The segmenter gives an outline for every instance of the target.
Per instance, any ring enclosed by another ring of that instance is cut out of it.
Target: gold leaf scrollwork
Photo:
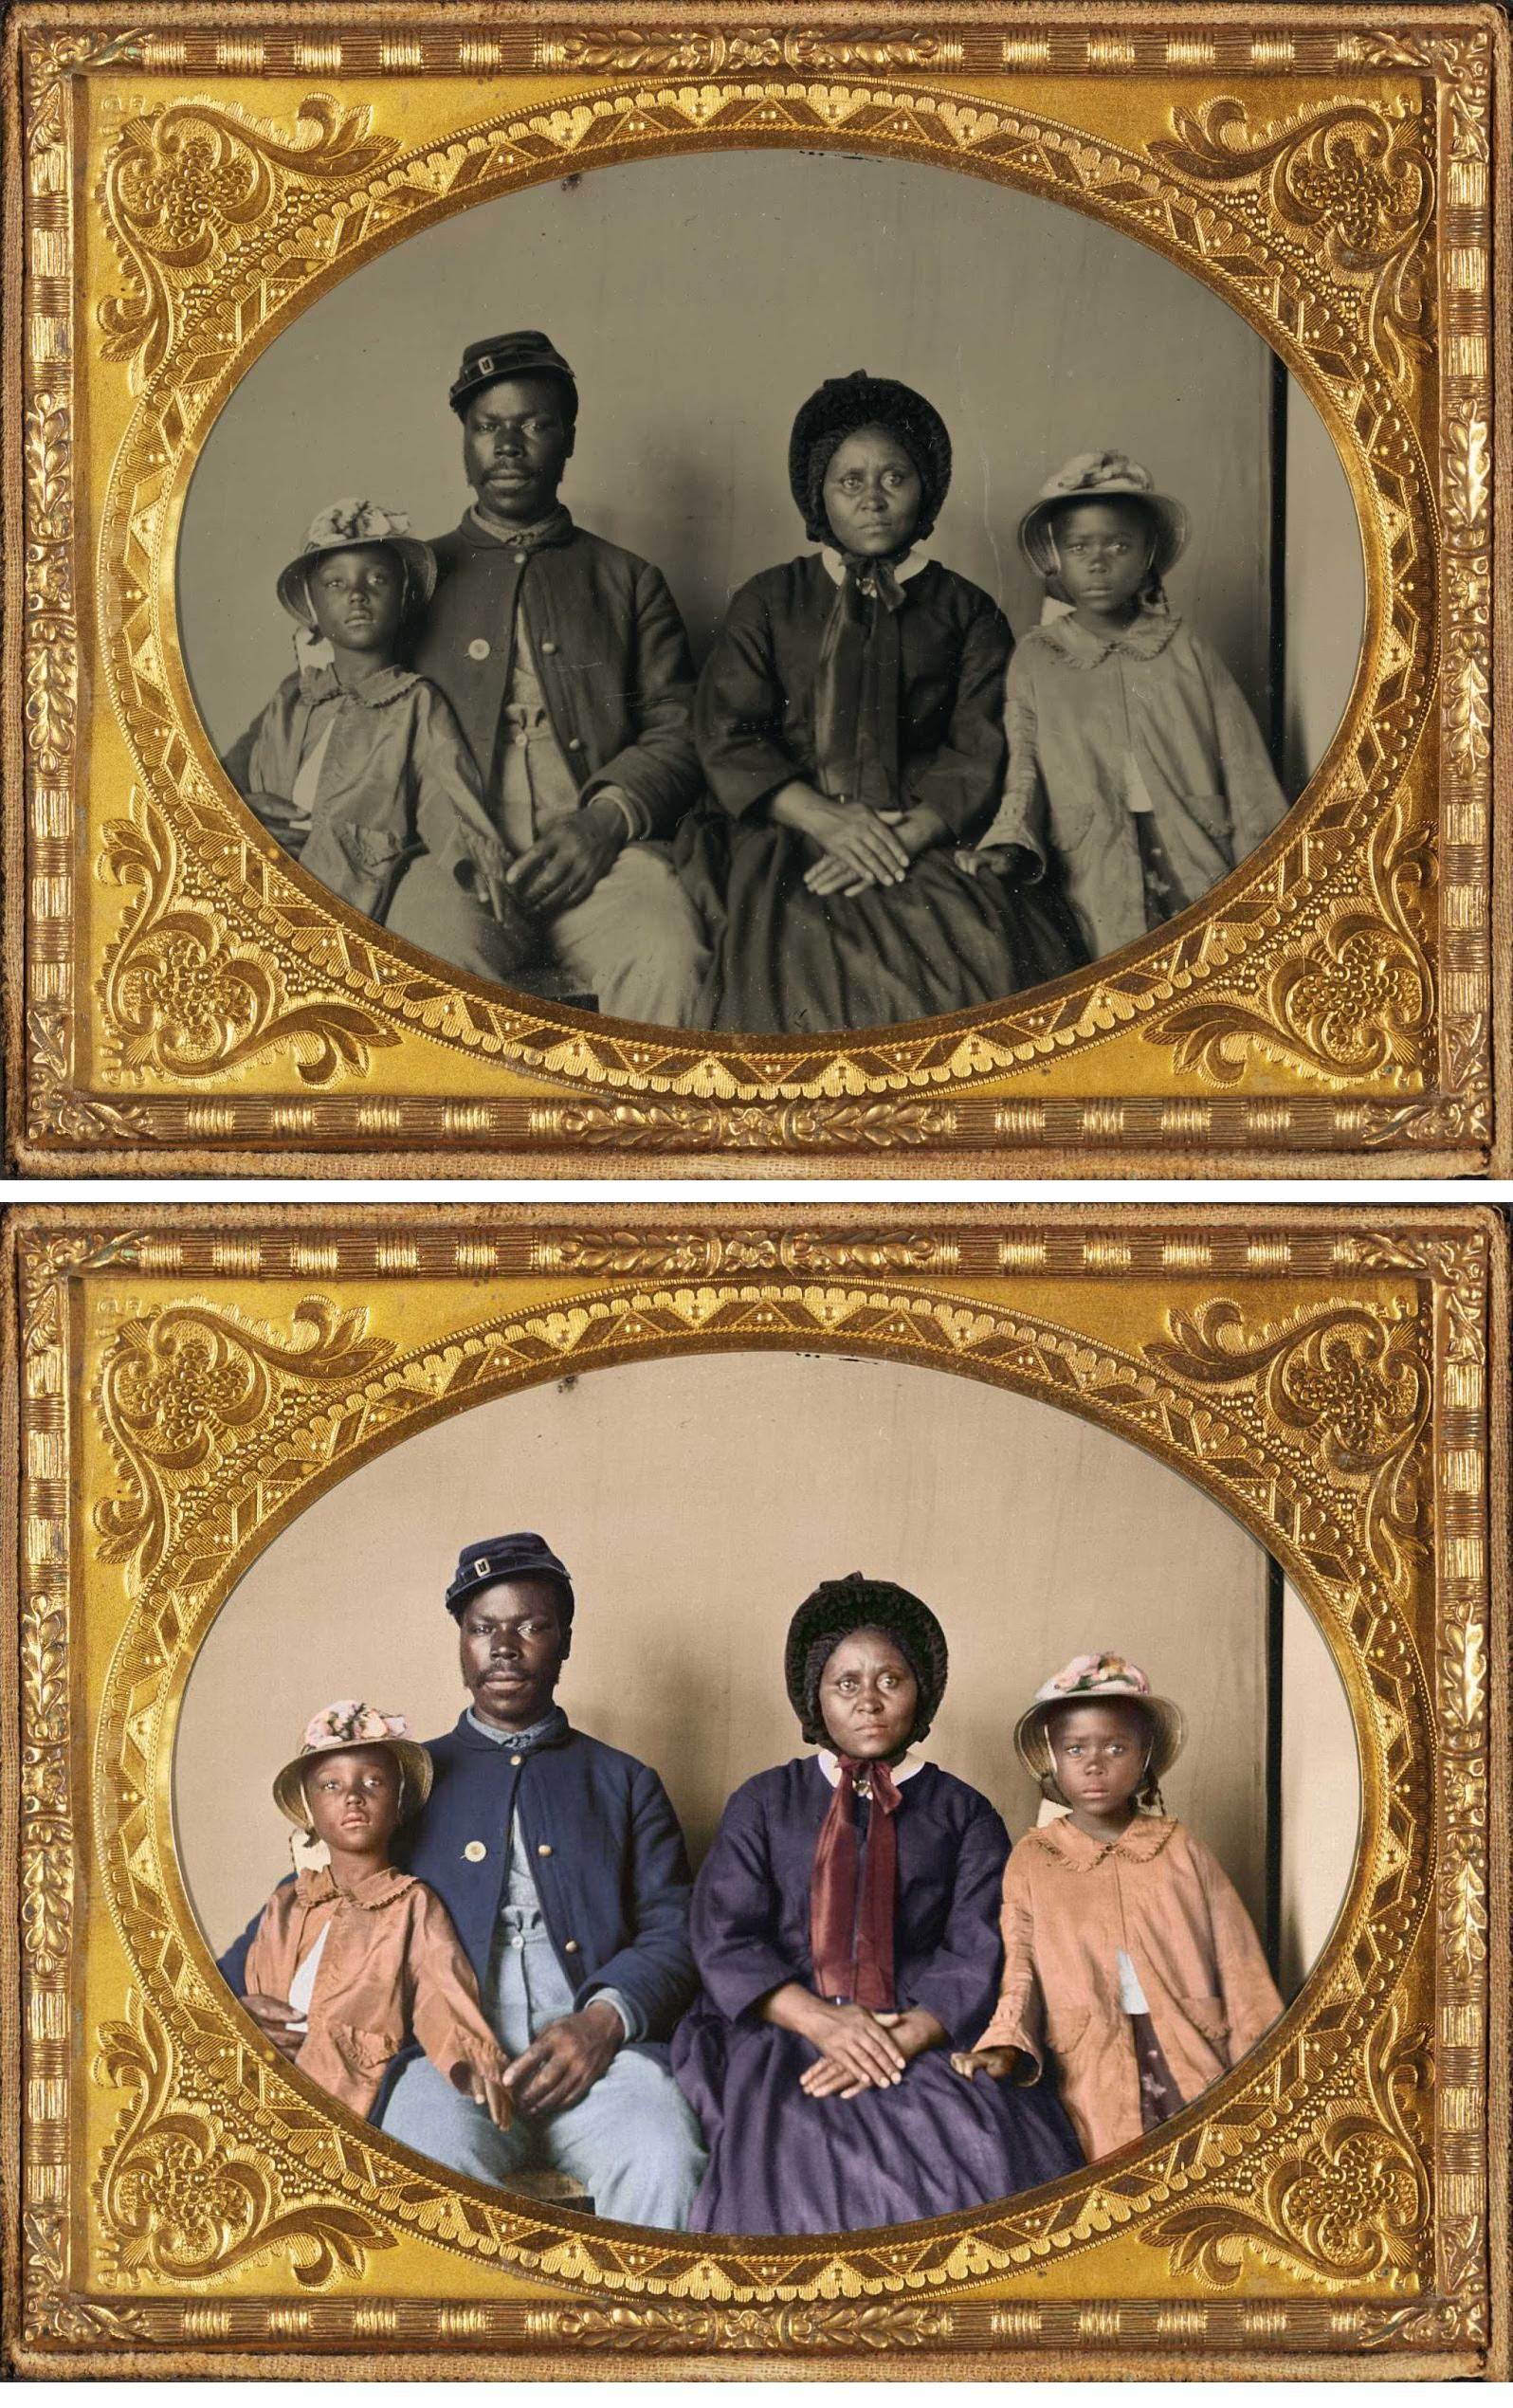
[[[27,1012],[27,1031],[33,1075],[32,1121],[35,1133],[85,1140],[102,1139],[146,1139],[152,1130],[148,1115],[139,1105],[73,1091],[72,1017],[63,1006],[32,1006]]]
[[[1401,2034],[1400,2012],[1395,2005],[1374,2034],[1364,2052],[1359,2088],[1315,2118],[1306,2140],[1275,2159],[1251,2198],[1218,2194],[1158,2218],[1139,2233],[1143,2243],[1168,2251],[1173,2271],[1224,2289],[1237,2285],[1249,2252],[1297,2275],[1331,2283],[1379,2281],[1401,2292],[1418,2288],[1418,2262],[1431,2230],[1431,2201],[1426,2161],[1426,2097],[1431,2072],[1428,2034],[1419,2029]]]
[[[72,621],[42,616],[28,623],[24,681],[23,720],[27,745],[35,776],[45,784],[58,784],[65,777],[73,748],[77,694],[78,651]]]
[[[1444,487],[1446,525],[1453,538],[1484,539],[1491,490],[1492,459],[1489,424],[1484,411],[1462,401],[1448,412],[1444,464]]]
[[[57,2343],[86,2345],[103,2341],[125,2342],[147,2340],[150,2330],[145,2313],[137,2307],[67,2295],[63,2215],[59,2210],[28,2208],[23,2216],[22,2235],[26,2297],[25,2335],[31,2344]]]
[[[1424,1506],[1417,1472],[1418,1443],[1432,1408],[1432,1379],[1416,1314],[1379,1313],[1359,1305],[1336,1304],[1252,1341],[1245,1338],[1243,1311],[1234,1302],[1220,1299],[1194,1315],[1176,1310],[1167,1315],[1171,1340],[1150,1342],[1142,1351],[1162,1372],[1201,1388],[1239,1390],[1259,1379],[1262,1408],[1273,1423],[1302,1439],[1327,1475],[1360,1493],[1363,1539],[1370,1557],[1390,1581],[1399,1580],[1409,1560],[1422,1555]]]
[[[394,2247],[393,2236],[366,2214],[338,2203],[316,2202],[283,2209],[264,2163],[227,2145],[210,2115],[175,2096],[175,2063],[168,2035],[135,1993],[129,1993],[126,2020],[103,2026],[92,2078],[129,2093],[94,2189],[118,2279],[145,2270],[161,2278],[194,2284],[269,2256],[287,2253],[296,2281],[306,2290],[323,2288],[338,2275],[361,2277],[368,2252]]]
[[[294,120],[293,138],[277,125],[201,97],[177,101],[123,124],[106,160],[99,194],[112,243],[125,269],[127,291],[103,300],[98,312],[107,358],[131,360],[134,390],[139,390],[165,359],[184,317],[212,289],[224,260],[247,231],[265,241],[300,222],[304,191],[355,185],[395,152],[396,138],[370,134],[371,110],[342,108],[330,96],[314,95],[301,101]]]
[[[105,830],[104,875],[140,890],[140,900],[130,909],[107,961],[101,994],[126,1066],[195,1080],[225,1072],[286,1045],[293,1049],[298,1076],[305,1085],[324,1085],[341,1072],[367,1069],[369,1050],[397,1045],[396,1033],[363,1008],[332,998],[288,1002],[271,957],[228,939],[211,912],[179,897],[180,851],[168,821],[154,803],[142,800],[133,820],[110,822]]]
[[[59,1978],[65,1968],[72,1921],[74,1872],[64,1750],[67,1737],[67,1653],[65,1614],[44,1596],[24,1617],[20,1654],[23,1722],[21,1788],[27,1844],[22,1865],[20,1920],[22,1946],[33,1977],[46,1981]]]
[[[768,2353],[788,2350],[872,2350],[917,2347],[949,2338],[953,2321],[947,2309],[878,2302],[862,2304],[788,2303],[775,2307],[683,2308],[575,2307],[538,2311],[531,2323],[554,2337],[629,2352],[683,2348],[697,2353],[730,2352]]]
[[[1176,1067],[1230,1086],[1242,1079],[1250,1046],[1281,1062],[1339,1082],[1387,1072],[1397,1084],[1423,1073],[1433,1025],[1434,993],[1432,971],[1416,922],[1431,875],[1432,830],[1412,822],[1401,801],[1376,824],[1365,854],[1366,896],[1346,902],[1320,939],[1303,953],[1282,958],[1255,997],[1211,991],[1162,1014],[1142,1031],[1148,1043],[1172,1045]]]
[[[751,72],[787,66],[800,71],[859,68],[895,70],[959,63],[960,42],[926,31],[848,33],[834,29],[749,27],[725,30],[581,28],[543,38],[537,48],[539,65],[602,73],[716,74],[721,70]]]
[[[27,491],[27,526],[29,540],[49,543],[66,542],[72,532],[72,450],[68,396],[57,388],[46,387],[35,391],[26,411],[24,429],[24,465]]]
[[[941,1267],[950,1248],[925,1234],[867,1238],[807,1231],[748,1230],[706,1235],[614,1231],[580,1234],[574,1231],[538,1242],[535,1253],[543,1265],[580,1274],[714,1276],[722,1273],[787,1269],[810,1273],[924,1271]]]
[[[1424,268],[1423,245],[1433,213],[1434,181],[1420,115],[1354,101],[1312,106],[1283,125],[1252,133],[1242,102],[1219,97],[1195,113],[1179,107],[1171,114],[1176,139],[1157,138],[1149,148],[1162,165],[1198,184],[1253,187],[1279,229],[1309,233],[1319,245],[1330,272],[1365,290],[1362,337],[1378,363],[1395,380],[1404,377],[1408,350],[1426,347],[1431,332],[1432,284]]]
[[[230,1446],[270,1417],[284,1392],[348,1385],[376,1369],[393,1352],[391,1341],[366,1339],[366,1309],[342,1309],[328,1299],[311,1296],[295,1306],[293,1327],[309,1335],[292,1344],[205,1304],[184,1303],[121,1324],[101,1370],[99,1403],[108,1440],[129,1484],[128,1495],[100,1500],[94,1517],[105,1561],[126,1561],[139,1580],[157,1568],[171,1541],[173,1499],[188,1481],[208,1479]]]
[[[61,150],[65,140],[64,115],[68,79],[85,68],[127,61],[139,62],[143,36],[133,29],[100,38],[83,31],[26,42],[27,98],[27,143],[34,157],[46,150]]]
[[[1450,154],[1453,158],[1486,161],[1489,158],[1487,93],[1491,62],[1491,44],[1487,32],[1446,34],[1370,32],[1356,37],[1353,47],[1361,63],[1375,66],[1406,66],[1420,69],[1440,81],[1449,93],[1450,107]]]
[[[897,1146],[923,1145],[954,1135],[957,1116],[951,1105],[923,1102],[878,1103],[822,1102],[731,1106],[696,1104],[579,1103],[541,1107],[532,1120],[540,1130],[588,1145],[639,1146],[650,1150],[755,1150],[839,1147],[882,1150]]]

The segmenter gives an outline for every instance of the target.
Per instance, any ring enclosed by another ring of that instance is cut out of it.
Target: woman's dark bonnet
[[[921,482],[921,508],[911,540],[923,541],[931,533],[949,488],[952,466],[951,438],[939,414],[923,396],[902,383],[856,371],[847,377],[829,379],[798,410],[790,444],[790,484],[810,539],[820,544],[834,541],[824,503],[824,479],[837,449],[848,436],[878,426],[896,439],[910,458]]]
[[[819,1705],[819,1687],[825,1666],[841,1641],[862,1630],[878,1630],[896,1645],[915,1675],[920,1693],[910,1744],[925,1737],[939,1709],[948,1672],[948,1652],[941,1626],[924,1602],[898,1585],[854,1574],[820,1585],[799,1608],[790,1627],[785,1652],[785,1673],[790,1699],[800,1721],[803,1739],[813,1746],[830,1744]]]

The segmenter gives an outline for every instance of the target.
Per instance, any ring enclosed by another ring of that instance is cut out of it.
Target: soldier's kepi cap
[[[535,330],[516,330],[468,345],[448,395],[449,405],[461,417],[476,392],[501,379],[529,375],[553,375],[567,387],[571,416],[575,417],[578,398],[575,379],[572,369],[544,333]]]
[[[564,1604],[564,1626],[571,1626],[574,1606],[573,1584],[566,1566],[539,1535],[528,1532],[516,1532],[465,1545],[460,1553],[457,1569],[446,1594],[447,1610],[458,1620],[469,1596],[478,1590],[500,1581],[528,1578],[546,1578],[557,1584]]]

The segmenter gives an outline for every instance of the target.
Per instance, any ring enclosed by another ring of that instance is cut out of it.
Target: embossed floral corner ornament
[[[246,23],[229,39],[167,9],[127,32],[27,36],[25,96],[29,219],[50,261],[80,252],[82,210],[98,211],[115,273],[86,294],[60,275],[38,280],[25,377],[28,985],[25,1148],[36,1161],[248,1159],[274,1144],[351,1172],[364,1149],[563,1161],[673,1155],[861,1164],[890,1155],[968,1169],[993,1158],[1121,1169],[1191,1151],[1286,1166],[1295,1156],[1484,1170],[1492,1138],[1487,914],[1492,752],[1488,174],[1492,30],[1475,9],[1388,33],[1217,8],[1204,43],[1141,26],[1115,42],[1052,0],[1030,36],[982,27],[764,26],[715,9],[701,26],[422,22],[400,40],[353,18],[347,54],[377,52],[388,88],[347,80],[341,29]],[[337,279],[442,212],[576,170],[675,151],[799,144],[930,163],[1078,207],[1186,266],[1261,329],[1321,409],[1351,475],[1368,562],[1369,631],[1348,722],[1277,836],[1196,910],[1153,933],[1132,957],[944,1023],[804,1041],[637,1030],[456,978],[331,902],[251,825],[193,721],[171,605],[172,538],[205,432],[259,349]],[[90,524],[79,508],[73,428],[82,400],[112,465]],[[86,773],[103,712],[130,757],[129,794],[90,794]],[[442,126],[403,103],[463,69],[467,100]],[[82,157],[68,93],[82,78],[109,98]],[[84,557],[99,563],[99,633],[76,615]],[[1117,141],[1093,103],[1112,73],[1127,85]]]

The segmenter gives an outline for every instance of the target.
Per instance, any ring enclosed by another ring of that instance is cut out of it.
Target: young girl
[[[1262,842],[1288,809],[1256,723],[1232,676],[1208,642],[1167,610],[1160,581],[1185,547],[1188,521],[1181,505],[1154,491],[1150,472],[1120,453],[1080,454],[1062,468],[1020,523],[1019,545],[1062,611],[1024,636],[1010,664],[1007,684],[1008,776],[1000,808],[975,859],[993,867],[1015,846],[1060,867],[1067,897],[1094,959],[1138,938],[1196,901]]]
[[[953,2055],[953,2068],[965,2077],[1038,2074],[1048,2052],[1053,2057],[1065,2106],[1090,2162],[1138,2139],[1191,2101],[1245,2054],[1283,2009],[1246,1908],[1217,1861],[1200,1840],[1162,1811],[1159,1781],[1181,1750],[1186,1731],[1177,1706],[1152,1694],[1145,1673],[1118,1654],[1081,1655],[1039,1689],[1013,1735],[1020,1760],[1067,1815],[1031,1831],[1014,1846],[1004,1875],[1002,1923],[1006,1961],[997,2008],[973,2051]]]
[[[449,705],[438,688],[401,663],[404,635],[435,589],[436,562],[429,546],[409,535],[409,519],[362,500],[337,502],[312,522],[303,550],[280,575],[279,601],[303,630],[295,643],[299,667],[283,684],[224,765],[261,823],[317,878],[357,911],[475,975],[508,981],[526,966],[538,946],[529,921],[505,881],[513,858],[487,818],[476,766]]]
[[[390,1864],[390,1843],[397,1824],[426,1802],[433,1777],[429,1754],[409,1737],[405,1721],[344,1699],[322,1709],[307,1725],[300,1751],[276,1778],[273,1796],[284,1816],[328,1849],[329,1864],[281,1884],[264,1909],[246,1958],[246,1995],[261,2008],[283,2002],[289,2013],[279,2046],[308,2076],[360,2117],[369,2114],[392,2062],[411,2035],[450,2083],[483,2105],[501,2130],[510,2123],[507,2060],[483,2016],[475,1977],[446,1909],[428,1887]]]
[[[790,440],[789,483],[814,551],[756,575],[736,593],[698,684],[694,730],[716,811],[690,816],[680,832],[680,864],[715,939],[715,958],[701,1008],[701,1025],[751,1031],[841,1031],[933,1016],[1001,997],[1081,965],[1074,925],[1038,880],[1022,890],[998,861],[980,885],[962,875],[953,849],[988,824],[1004,778],[1003,675],[1012,638],[990,596],[934,559],[924,547],[950,485],[951,444],[943,420],[925,397],[895,380],[859,373],[827,381],[799,410]]]

